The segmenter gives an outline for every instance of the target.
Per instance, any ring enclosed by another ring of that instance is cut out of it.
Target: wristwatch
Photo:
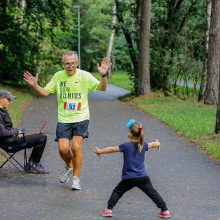
[[[104,75],[101,76],[104,77],[108,76],[108,73],[107,73]]]

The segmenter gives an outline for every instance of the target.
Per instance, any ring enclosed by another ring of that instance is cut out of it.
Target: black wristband
[[[108,73],[107,73],[104,75],[101,76],[104,77],[108,76]]]

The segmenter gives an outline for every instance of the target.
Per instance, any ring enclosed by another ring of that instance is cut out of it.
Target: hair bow
[[[131,128],[136,122],[135,119],[130,119],[126,125],[127,128]]]
[[[139,123],[139,129],[140,131],[144,131],[144,127]]]

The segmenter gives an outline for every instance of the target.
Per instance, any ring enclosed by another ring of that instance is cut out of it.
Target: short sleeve
[[[145,147],[145,151],[148,151],[148,143],[144,143]]]
[[[55,75],[54,75],[49,82],[44,88],[46,91],[52,94],[56,93],[56,80]]]
[[[86,72],[86,77],[87,81],[86,79],[87,85],[87,87],[89,91],[96,91],[98,86],[100,83],[100,81],[95,78],[91,73]]]
[[[119,146],[120,152],[124,152],[125,150],[125,144],[120,144]]]

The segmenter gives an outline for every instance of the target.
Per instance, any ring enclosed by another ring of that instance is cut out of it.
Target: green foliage
[[[176,77],[175,81],[183,79],[196,79],[193,82],[197,83],[201,79],[202,71],[201,65],[204,61],[206,55],[205,48],[206,20],[206,15],[207,5],[206,0],[200,1],[179,1],[180,5],[168,4],[168,1],[153,1],[152,9],[151,46],[151,82],[153,88],[161,88],[164,90],[169,90],[170,78]]]
[[[39,54],[42,48],[42,43],[46,37],[52,39],[53,34],[52,29],[56,26],[62,23],[65,24],[65,18],[64,9],[66,5],[63,1],[59,0],[33,1],[23,1],[27,4],[23,6],[21,1],[8,1],[4,1],[5,4],[1,4],[0,18],[1,22],[0,31],[0,63],[1,67],[0,74],[2,81],[8,80],[17,81],[22,81],[23,70],[29,70],[32,72],[36,72],[40,58]]]
[[[96,64],[99,63],[102,58],[106,55],[108,42],[109,38],[111,21],[111,14],[112,2],[110,1],[97,0],[97,1],[90,0],[86,0],[81,3],[82,13],[82,24],[81,37],[82,35],[81,42],[82,47],[81,56],[81,60],[82,68],[86,69],[92,72],[96,70]],[[111,9],[109,11],[104,9]]]
[[[1,56],[0,63],[1,67],[0,72],[0,78],[3,80],[13,80],[17,81],[17,80],[21,79],[20,74],[22,70],[26,69],[27,66],[33,67],[33,62],[29,63],[28,61],[28,57],[27,55],[29,51],[35,51],[37,46],[33,38],[31,35],[25,33],[16,22],[13,21],[10,16],[7,16],[6,21],[6,29],[0,31],[0,36],[2,47],[0,48],[0,52]]]
[[[123,43],[123,39],[125,41],[127,46],[126,50],[128,51],[127,56],[125,53],[122,60],[120,56],[120,60],[119,63],[123,63],[122,64],[127,66],[126,70],[128,70],[130,76],[130,80],[131,80],[134,86],[134,90],[136,94],[137,88],[138,64],[138,42],[139,36],[138,38],[139,27],[138,20],[139,22],[138,11],[138,1],[134,1],[134,0],[127,1],[115,0],[117,13],[118,21],[118,26],[117,28],[122,30],[119,33],[123,32],[124,38],[119,38],[121,41]],[[116,52],[115,50],[113,54],[120,53],[120,46],[124,44],[122,44],[119,44],[119,48]],[[130,61],[131,62],[126,65],[126,60]],[[130,59],[125,59],[127,58],[128,54]]]
[[[131,72],[133,67],[132,66],[131,59],[129,55],[128,48],[124,37],[121,32],[122,31],[118,31],[118,34],[115,39],[115,44],[113,53],[115,64],[114,68],[117,70],[124,70],[130,72]]]
[[[169,82],[183,80],[186,82],[190,79],[195,85],[201,80],[202,70],[202,63],[204,62],[206,54],[205,49],[206,22],[206,17],[207,4],[206,0],[197,1],[174,1],[162,0],[160,1],[152,1],[152,8],[150,54],[151,57],[150,64],[151,88],[156,89],[161,89],[165,91],[170,91],[172,86]],[[128,34],[131,39],[132,46],[137,58],[138,32],[138,1],[116,0],[120,6],[119,13],[123,20],[118,27],[119,28]],[[121,31],[117,31],[118,36],[116,40],[114,53],[117,67],[125,69],[131,73],[130,77],[135,86],[137,83],[137,71],[133,65],[132,67],[129,51],[126,46],[125,38],[121,37],[122,33]]]
[[[0,5],[0,18],[1,22],[0,27],[0,66],[1,64],[0,76],[2,81],[8,80],[17,81],[22,81],[23,70],[28,70],[34,74],[39,71],[43,81],[46,81],[51,70],[56,70],[61,61],[61,57],[63,52],[68,49],[78,51],[78,22],[77,17],[78,11],[74,6],[78,5],[79,1],[73,0],[57,0],[33,1],[35,0],[23,1],[27,4],[22,6],[22,1],[4,0]],[[112,2],[100,0],[95,1],[91,0],[80,1],[80,17],[81,27],[80,25],[81,34],[80,38],[81,42],[81,67],[90,70],[96,69],[96,65],[100,60],[106,54],[111,21],[111,14]]]

